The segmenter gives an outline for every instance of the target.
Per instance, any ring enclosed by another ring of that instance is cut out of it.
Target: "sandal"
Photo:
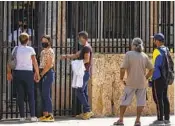
[[[123,121],[119,120],[116,122],[115,121],[113,125],[116,126],[124,126],[124,125]]]
[[[135,125],[133,126],[141,126],[141,122],[135,122]]]

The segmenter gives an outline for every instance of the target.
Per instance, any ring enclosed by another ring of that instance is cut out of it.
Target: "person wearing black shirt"
[[[90,77],[91,72],[92,60],[92,49],[89,43],[88,42],[88,33],[84,31],[80,31],[82,32],[79,32],[79,44],[83,46],[82,47],[81,50],[76,53],[77,54],[72,54],[62,55],[61,59],[76,59],[83,60],[85,67],[86,68],[85,73],[83,79],[83,87],[81,88],[77,88],[77,96],[81,104],[82,106],[83,104],[83,112],[79,115],[76,116],[77,118],[88,119],[90,118],[95,114],[91,111],[90,106],[88,102],[88,81]]]

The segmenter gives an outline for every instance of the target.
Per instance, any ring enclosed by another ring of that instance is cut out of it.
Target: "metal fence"
[[[7,61],[10,57],[9,56],[13,47],[19,43],[18,37],[20,33],[19,26],[23,24],[22,30],[26,30],[31,37],[30,46],[34,47],[38,56],[41,49],[40,37],[44,34],[50,34],[53,40],[53,46],[56,56],[56,75],[54,84],[52,86],[52,95],[54,114],[58,116],[75,115],[81,108],[76,98],[76,92],[71,87],[71,69],[69,61],[59,61],[60,54],[76,52],[79,48],[77,35],[79,31],[86,30],[89,34],[89,41],[93,48],[93,51],[97,53],[124,53],[131,49],[131,42],[134,37],[140,37],[143,39],[145,46],[145,52],[151,53],[153,49],[153,44],[150,36],[157,32],[161,32],[165,34],[166,42],[165,40],[167,46],[174,50],[174,14],[174,2],[160,2],[156,1],[146,2],[125,2],[127,1],[119,2],[96,2],[98,1],[90,2],[28,2],[30,1],[23,2],[16,1],[12,2],[0,2],[0,83],[0,118],[16,118],[20,116],[16,104],[16,102],[13,98],[13,83],[6,82],[6,67]],[[26,116],[28,116],[28,106],[26,103]]]

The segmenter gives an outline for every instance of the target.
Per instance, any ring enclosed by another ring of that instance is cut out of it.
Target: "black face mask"
[[[19,27],[22,27],[24,25],[19,25]]]
[[[42,46],[43,48],[47,48],[49,45],[49,43],[43,43],[42,41]]]
[[[23,25],[23,28],[26,29],[27,29],[28,26],[27,25]]]

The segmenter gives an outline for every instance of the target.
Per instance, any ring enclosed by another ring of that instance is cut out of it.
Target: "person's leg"
[[[49,117],[52,116],[52,102],[50,94],[51,86],[53,82],[54,78],[54,74],[53,70],[51,70],[43,77],[42,82],[42,95],[44,106],[43,110],[43,114],[45,117]]]
[[[145,105],[146,105],[146,89],[140,89],[136,90],[137,106],[137,114],[136,123],[140,123],[140,118]]]
[[[127,106],[129,106],[131,104],[133,97],[135,93],[135,89],[132,89],[128,87],[125,87],[124,92],[124,93],[121,99],[120,112],[120,116],[118,121],[113,124],[116,125],[123,125],[123,121],[125,112],[127,108]]]
[[[83,87],[82,88],[78,88],[77,91],[77,96],[80,102],[83,106],[83,111],[84,113],[89,112],[90,112],[90,108],[87,97],[86,95],[88,94],[85,95],[85,89],[87,92],[87,88],[86,90],[88,83],[89,77],[89,73],[87,72],[85,72],[85,74],[83,78]]]
[[[88,94],[88,83],[85,87],[85,90],[84,91],[87,102],[89,102],[89,101],[88,97],[89,99]]]
[[[16,84],[17,98],[18,108],[19,106],[20,117],[23,118],[25,117],[24,110],[24,91],[25,93],[24,85],[21,80],[20,72],[19,71],[15,71],[14,76],[14,78],[13,78]]]
[[[120,116],[119,120],[122,121],[123,121],[124,115],[127,108],[127,106],[120,106]]]
[[[27,90],[26,88],[28,97],[30,111],[31,117],[35,117],[35,105],[34,90],[34,79],[33,81],[34,76],[32,70],[31,72],[29,71],[25,71],[24,74],[26,75],[25,84],[26,82],[26,86]]]
[[[169,121],[170,117],[170,105],[168,97],[168,93],[167,92],[168,90],[168,86],[166,86],[163,93],[163,97],[164,109],[164,120],[165,120]]]
[[[153,90],[152,88],[153,93],[153,97],[156,104],[157,112],[157,120],[152,123],[156,124],[162,124],[163,122],[164,108],[163,101],[163,97],[164,83],[161,83],[164,81],[160,78],[156,80],[155,80],[153,84]]]

